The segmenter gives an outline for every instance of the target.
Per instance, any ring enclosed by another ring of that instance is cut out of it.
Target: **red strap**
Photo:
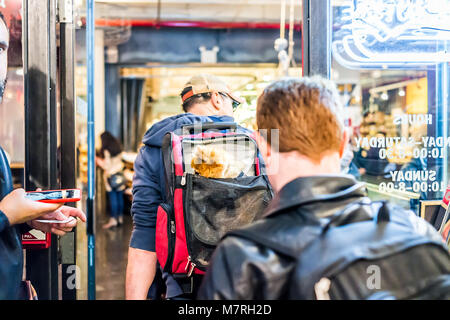
[[[185,102],[186,100],[194,95],[193,90],[192,90],[188,92],[182,97],[182,102]]]

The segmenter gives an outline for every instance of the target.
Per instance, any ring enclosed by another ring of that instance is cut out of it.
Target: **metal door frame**
[[[76,179],[75,120],[74,97],[74,33],[73,20],[70,16],[59,13],[58,9],[63,8],[71,13],[72,0],[23,0],[23,18],[24,95],[25,103],[25,190],[71,188],[75,187]],[[26,250],[26,276],[34,285],[41,300],[76,299],[76,288],[67,288],[67,277],[72,276],[66,272],[69,265],[76,265],[75,256],[75,232],[60,238],[53,234],[50,249]],[[58,25],[59,23],[60,46],[58,52]]]
[[[331,75],[331,0],[303,0],[302,3],[303,14],[302,23],[302,71],[304,76],[320,75],[329,79]]]

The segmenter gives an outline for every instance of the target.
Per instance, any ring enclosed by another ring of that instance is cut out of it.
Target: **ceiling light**
[[[402,87],[400,90],[399,88],[398,95],[402,97],[406,95],[406,93],[404,89]]]
[[[383,92],[381,96],[381,99],[385,101],[389,99],[388,93],[387,92]]]

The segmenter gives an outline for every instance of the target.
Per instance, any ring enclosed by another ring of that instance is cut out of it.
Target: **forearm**
[[[152,283],[155,276],[157,263],[156,253],[154,252],[138,249],[130,247],[128,254],[128,262],[126,274],[126,300],[145,300],[147,297],[148,291]]]
[[[13,225],[20,224],[33,220],[48,213],[52,213],[61,207],[61,204],[57,204],[41,203],[37,201],[33,201],[26,198],[25,190],[21,189],[16,189],[3,198],[0,202],[0,208],[2,219],[0,227],[5,228]],[[4,221],[7,219],[7,223]]]

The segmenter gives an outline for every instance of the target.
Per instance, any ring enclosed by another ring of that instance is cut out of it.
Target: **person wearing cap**
[[[157,211],[158,205],[165,200],[165,184],[161,150],[162,141],[165,134],[179,129],[184,125],[202,122],[234,122],[233,111],[242,101],[232,93],[230,89],[222,80],[215,76],[207,74],[200,74],[191,78],[185,85],[181,93],[182,106],[185,113],[167,118],[153,125],[146,133],[142,141],[144,145],[139,151],[134,166],[135,173],[133,180],[133,199],[131,211],[133,219],[133,229],[129,247],[126,277],[126,299],[138,300],[147,298],[148,292],[153,281],[158,267],[155,249],[155,234]],[[194,298],[201,279],[196,275],[192,283],[181,283],[169,274],[163,272],[162,276],[166,284],[166,299]],[[245,128],[238,127],[238,131],[249,132]]]

